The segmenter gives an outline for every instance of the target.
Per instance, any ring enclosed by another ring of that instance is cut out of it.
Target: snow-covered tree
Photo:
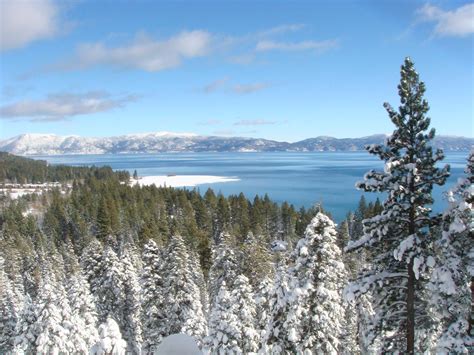
[[[124,294],[123,290],[124,284],[124,276],[121,264],[115,252],[108,244],[104,249],[97,268],[95,269],[96,273],[91,281],[92,293],[95,296],[99,322],[105,323],[108,318],[112,318],[116,320],[120,326],[123,318],[122,309],[124,301]]]
[[[105,323],[109,317],[114,319],[117,323],[123,336],[129,347],[128,351],[135,353],[140,353],[141,349],[142,336],[141,323],[141,305],[140,296],[141,292],[136,269],[132,261],[133,257],[127,248],[122,247],[122,254],[120,259],[115,251],[112,247],[110,242],[102,249],[101,244],[94,239],[84,251],[81,260],[86,275],[90,284],[91,292],[95,298],[98,318],[99,323]]]
[[[0,256],[0,353],[7,353],[11,352],[14,344],[15,329],[18,316],[14,303],[14,291],[11,282],[5,272],[4,267],[4,259]]]
[[[263,280],[275,278],[274,277],[273,257],[266,241],[263,236],[256,236],[250,231],[242,244],[239,256],[240,262],[240,272],[249,278],[252,288],[257,288]]]
[[[201,302],[203,309],[204,314],[207,315],[208,313],[209,301],[209,297],[207,284],[205,280],[201,265],[199,259],[199,255],[194,250],[190,250],[189,255],[188,266],[195,284],[198,286],[200,292]]]
[[[255,297],[247,276],[239,275],[235,280],[233,289],[230,294],[230,296],[232,307],[227,311],[234,313],[239,321],[238,327],[239,337],[241,339],[237,341],[237,345],[241,352],[245,354],[257,352],[259,348],[260,338],[260,334],[258,330],[256,315],[256,310]]]
[[[58,354],[65,349],[71,349],[69,327],[71,323],[70,307],[69,306],[66,293],[64,289],[60,284],[52,282],[45,277],[40,284],[38,298],[35,305],[36,320],[33,326],[33,331],[36,337],[34,352],[42,354]]]
[[[240,320],[234,312],[230,311],[233,306],[230,294],[227,289],[225,281],[223,281],[212,305],[209,320],[209,330],[208,335],[205,339],[204,346],[211,354],[241,354],[243,350],[239,347],[239,343],[241,340],[241,333],[239,332]]]
[[[303,353],[307,352],[316,353],[334,354],[338,353],[340,346],[340,337],[342,333],[345,314],[345,310],[342,295],[346,280],[346,273],[342,258],[341,251],[337,245],[337,234],[335,225],[324,213],[317,213],[306,229],[304,238],[299,241],[294,251],[295,262],[290,272],[292,292],[291,309],[287,316],[286,326],[290,336],[289,340],[293,342],[297,351]]]
[[[93,239],[84,249],[81,256],[80,261],[81,267],[88,282],[89,283],[91,292],[94,294],[95,290],[99,287],[100,277],[102,271],[101,267],[102,255],[103,249],[101,243],[96,240],[97,239]]]
[[[79,269],[70,278],[68,281],[68,288],[67,290],[69,302],[71,309],[70,332],[69,339],[72,346],[71,352],[87,353],[92,346],[98,341],[97,322],[97,318],[96,307],[87,282]]]
[[[104,323],[100,325],[99,330],[99,341],[91,348],[90,353],[92,355],[125,355],[127,348],[127,344],[125,340],[123,340],[119,327],[116,321],[111,318],[107,318],[107,319]]]
[[[344,302],[344,320],[342,323],[342,328],[340,338],[340,347],[339,354],[351,355],[355,353],[357,354],[361,353],[359,339],[359,322],[357,310],[356,306],[353,304],[348,302]]]
[[[156,242],[150,239],[144,246],[142,260],[143,258],[143,268],[141,276],[142,294],[142,309],[143,343],[142,347],[145,354],[153,351],[160,343],[162,339],[161,326],[165,321],[163,311],[163,282],[161,273],[162,267],[162,256]]]
[[[139,354],[141,351],[142,336],[141,313],[141,288],[139,284],[138,274],[132,262],[131,258],[130,251],[126,250],[121,257],[122,258],[123,286],[123,302],[121,311],[123,319],[122,320],[123,337],[127,342],[129,351],[135,354]]]
[[[35,343],[37,336],[36,330],[34,324],[36,323],[37,317],[35,310],[35,305],[28,294],[24,299],[22,309],[19,315],[15,330],[14,348],[13,352],[21,354],[26,353],[33,353],[35,350]]]
[[[432,327],[425,312],[425,302],[420,291],[423,285],[422,278],[426,267],[433,264],[430,248],[433,240],[428,229],[440,223],[440,217],[431,215],[432,191],[434,185],[443,185],[449,175],[449,166],[440,169],[435,165],[444,158],[442,150],[433,151],[430,142],[435,134],[434,128],[426,134],[430,121],[426,114],[429,108],[427,102],[423,97],[426,85],[420,81],[411,59],[406,58],[401,70],[401,80],[398,86],[401,104],[397,112],[388,104],[384,105],[396,128],[384,145],[372,145],[367,148],[370,153],[376,155],[385,162],[385,170],[381,172],[372,170],[365,175],[365,180],[357,184],[358,188],[372,192],[386,192],[387,196],[380,214],[364,220],[364,237],[348,246],[349,250],[362,246],[370,248],[372,256],[371,267],[363,272],[348,290],[348,298],[356,297],[371,289],[375,308],[377,327],[374,328],[381,343],[382,351],[397,352],[405,351],[410,354],[427,349],[415,349],[415,330],[423,332]]]
[[[222,232],[219,238],[219,243],[213,246],[212,255],[212,263],[209,274],[209,299],[212,304],[223,282],[225,282],[228,289],[232,289],[233,282],[238,275],[239,265],[237,257],[231,244],[231,236]]]
[[[269,294],[268,305],[268,322],[263,337],[261,351],[265,354],[278,354],[294,352],[293,344],[290,341],[288,331],[285,324],[290,307],[291,291],[289,283],[289,278],[286,258],[284,256],[280,261],[278,265],[272,290]]]
[[[438,311],[438,320],[440,324],[440,334],[437,334],[437,353],[468,353],[469,347],[474,347],[474,340],[469,332],[469,323],[471,303],[471,281],[474,276],[474,234],[473,210],[474,196],[474,149],[469,156],[466,171],[467,177],[459,181],[456,187],[448,192],[448,199],[449,205],[443,216],[443,228],[437,244],[439,250],[437,262],[432,274],[431,283],[429,288],[433,295],[432,300]]]
[[[256,316],[256,327],[259,334],[260,341],[259,348],[260,349],[262,348],[265,335],[265,330],[269,321],[270,317],[270,299],[274,285],[274,280],[268,278],[264,278],[257,287],[255,294]]]
[[[201,294],[190,269],[189,256],[186,246],[182,237],[178,236],[173,236],[168,246],[163,266],[163,275],[167,275],[163,280],[163,316],[166,321],[160,326],[162,336],[166,336],[177,333],[183,333],[193,336],[200,343],[206,332],[206,323],[201,302]]]

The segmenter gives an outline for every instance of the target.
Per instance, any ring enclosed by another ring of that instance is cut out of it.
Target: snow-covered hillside
[[[99,138],[72,136],[60,136],[52,134],[23,134],[0,142],[0,150],[19,155],[46,155],[69,154],[115,154],[138,153],[189,152],[250,152],[289,151],[308,152],[315,151],[354,151],[363,150],[366,144],[381,144],[386,139],[387,135],[375,135],[359,138],[336,138],[324,136],[306,139],[295,143],[282,142],[257,138],[208,136],[202,136],[190,133],[153,132],[148,133]],[[474,144],[474,138],[440,136],[435,138],[434,145],[445,150],[468,151]]]

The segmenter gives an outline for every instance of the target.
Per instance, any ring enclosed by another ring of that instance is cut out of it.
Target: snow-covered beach
[[[136,179],[131,178],[130,182],[131,186],[137,184],[141,186],[147,186],[151,185],[171,187],[194,187],[198,185],[205,184],[209,184],[231,182],[239,181],[240,179],[236,177],[217,176],[207,175],[173,175],[169,176],[164,175],[160,176],[148,176],[140,177]]]

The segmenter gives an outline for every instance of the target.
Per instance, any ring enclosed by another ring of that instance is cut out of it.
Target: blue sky
[[[398,106],[397,88],[400,66],[405,56],[411,56],[426,85],[432,123],[439,134],[473,136],[473,61],[474,3],[462,1],[225,1],[18,1],[2,0],[1,4],[0,140],[23,133],[51,133],[63,135],[107,136],[156,131],[189,132],[208,135],[239,135],[291,141],[322,135],[341,137],[354,137],[391,132],[393,128],[382,106],[384,100]]]

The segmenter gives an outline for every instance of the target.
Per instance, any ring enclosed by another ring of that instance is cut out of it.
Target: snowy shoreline
[[[170,176],[163,175],[159,176],[148,176],[140,177],[137,179],[130,178],[130,185],[151,186],[149,185],[172,187],[194,187],[198,185],[205,184],[223,183],[230,182],[240,181],[240,179],[236,177],[217,176],[207,175],[176,175]]]

